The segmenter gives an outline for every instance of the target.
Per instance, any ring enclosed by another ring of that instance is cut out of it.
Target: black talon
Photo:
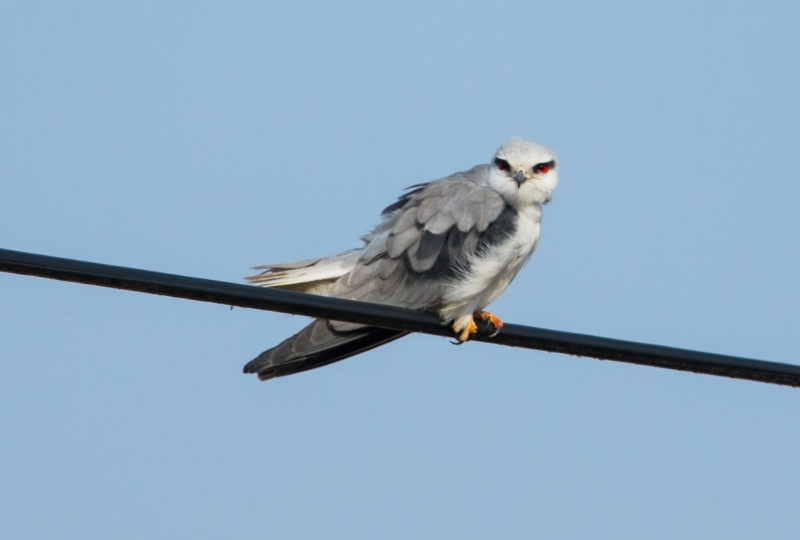
[[[482,336],[493,337],[499,333],[500,329],[493,324],[489,318],[485,320],[476,317],[475,322],[478,329],[477,334]]]

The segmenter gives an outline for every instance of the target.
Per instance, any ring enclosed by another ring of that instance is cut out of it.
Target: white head
[[[549,202],[558,182],[558,163],[555,153],[545,146],[518,138],[513,138],[505,143],[498,149],[490,166],[488,185],[500,193],[509,205],[516,208]]]

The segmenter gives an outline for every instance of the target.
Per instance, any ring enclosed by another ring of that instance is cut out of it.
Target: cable
[[[190,277],[0,249],[0,271],[92,285],[162,295],[239,307],[273,311],[349,322],[449,337],[453,337],[452,329],[441,324],[436,314],[394,307]],[[642,365],[800,387],[800,366],[688,350],[510,324],[505,324],[496,337],[476,336],[472,340],[490,343]]]

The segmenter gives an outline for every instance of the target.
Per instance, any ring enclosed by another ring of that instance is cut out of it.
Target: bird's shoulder
[[[439,235],[453,216],[460,216],[464,219],[458,223],[460,230],[466,231],[475,226],[482,231],[487,225],[481,215],[485,218],[502,209],[505,203],[499,193],[488,186],[489,165],[479,165],[467,171],[461,172],[429,182],[410,186],[404,194],[394,203],[386,207],[382,213],[383,222],[377,227],[376,232],[396,227],[399,223],[401,230],[414,222],[421,224],[429,232]],[[469,215],[475,215],[476,223],[469,221]]]
[[[516,212],[510,208],[499,194],[487,185],[488,166],[479,166],[470,170],[424,184],[414,186],[395,203],[384,210],[382,223],[362,239],[364,243],[358,262],[350,272],[337,281],[331,295],[378,303],[384,303],[419,309],[427,309],[441,301],[449,283],[468,269],[474,257],[494,243],[502,241],[512,229]]]
[[[423,184],[413,186],[395,203],[384,210],[382,222],[369,234],[362,237],[365,245],[361,259],[362,263],[368,263],[378,257],[387,256],[392,259],[407,257],[414,271],[427,271],[435,264],[445,245],[451,246],[450,252],[466,247],[475,248],[480,237],[491,228],[493,233],[498,227],[491,224],[505,224],[511,211],[501,196],[487,185],[488,166],[482,165],[469,170]]]

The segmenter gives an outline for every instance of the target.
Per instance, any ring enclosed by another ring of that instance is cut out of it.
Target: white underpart
[[[444,306],[438,311],[444,323],[455,322],[455,327],[462,327],[472,321],[473,313],[484,308],[498,297],[507,287],[528,260],[535,249],[539,239],[542,210],[540,205],[537,204],[518,209],[517,227],[513,235],[505,241],[492,247],[472,260],[468,273],[453,282],[445,294],[443,302]]]

